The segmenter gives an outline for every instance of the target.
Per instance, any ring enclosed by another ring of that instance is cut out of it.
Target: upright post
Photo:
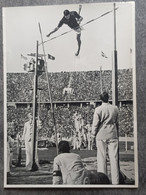
[[[102,78],[102,66],[100,66],[100,83],[101,93],[101,95],[103,91]]]
[[[112,73],[112,101],[113,105],[118,105],[118,68],[117,53],[116,38],[116,17],[115,2],[114,5],[114,63]]]
[[[117,105],[118,107],[118,64],[117,53],[117,49],[116,34],[116,5],[114,2],[113,10],[114,8],[113,12],[114,10],[114,58],[113,71],[112,71],[113,73],[112,78],[113,78],[112,95],[113,95],[112,99],[112,103],[113,105]],[[120,179],[120,168],[119,153],[119,144],[118,146],[118,159],[119,175],[119,181]],[[119,135],[119,132],[118,133]]]
[[[37,150],[36,146],[36,142],[37,128],[37,93],[38,77],[37,73],[38,61],[38,42],[37,40],[36,51],[36,60],[34,72],[34,85],[33,100],[33,124],[32,139],[32,164],[31,171],[35,171],[38,170],[38,165],[36,163],[36,150]]]

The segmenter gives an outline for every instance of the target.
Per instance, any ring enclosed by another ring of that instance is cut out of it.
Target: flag
[[[55,60],[55,57],[49,54],[48,55],[48,59]]]
[[[33,57],[36,57],[36,53],[31,53],[29,54],[26,55]],[[42,57],[46,55],[40,54],[38,54],[38,57]]]
[[[32,57],[36,57],[36,54],[34,53],[29,53],[31,54],[27,54],[27,55]]]
[[[21,54],[21,58],[25,60],[27,60],[27,56],[26,58],[25,56]]]
[[[107,58],[108,58],[105,54],[105,53],[101,51],[101,53],[102,57]]]

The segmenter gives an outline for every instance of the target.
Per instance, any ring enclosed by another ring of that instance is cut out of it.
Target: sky
[[[69,4],[67,5],[34,6],[20,7],[13,7],[3,8],[3,33],[4,55],[4,66],[7,72],[24,72],[23,64],[27,62],[21,58],[21,54],[30,60],[30,57],[26,54],[32,53],[36,53],[36,45],[37,41],[41,44],[41,38],[38,23],[41,25],[43,40],[47,41],[44,45],[46,54],[50,54],[54,56],[56,60],[51,60],[47,59],[47,67],[49,72],[74,71],[99,71],[101,66],[103,70],[111,70],[113,62],[114,40],[114,17],[113,12],[106,15],[84,26],[81,36],[81,40],[82,42],[80,54],[77,58],[75,55],[77,48],[76,33],[72,31],[51,41],[45,36],[56,27],[63,16],[63,11],[66,9],[79,12],[79,4]],[[116,3],[117,10],[116,13],[116,37],[118,57],[118,69],[133,68],[133,59],[135,54],[134,33],[135,29],[134,8],[134,2],[123,2],[121,3]],[[82,9],[80,14],[83,18],[82,25],[91,20],[98,17],[107,12],[113,10],[113,3],[91,3],[89,4],[82,4]],[[67,25],[63,25],[59,30],[50,36],[51,39],[71,29]],[[39,53],[43,54],[42,45],[39,45]],[[101,54],[102,50],[108,58],[103,58]]]

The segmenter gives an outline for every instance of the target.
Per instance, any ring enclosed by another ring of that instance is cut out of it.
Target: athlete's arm
[[[56,32],[60,27],[57,27],[47,35],[46,36],[48,37],[52,34]]]
[[[78,24],[80,24],[83,19],[83,17],[82,17],[75,11],[73,12],[75,17],[77,20]]]
[[[81,17],[78,19],[78,24],[80,24],[82,22],[83,18],[84,17],[79,16]]]

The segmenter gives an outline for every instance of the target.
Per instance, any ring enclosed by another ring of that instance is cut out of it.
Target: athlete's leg
[[[79,34],[77,34],[77,38],[78,48],[77,53],[74,55],[78,56],[80,51],[81,43],[81,33]]]
[[[79,27],[80,28],[74,29],[77,34],[77,35],[76,39],[77,37],[78,49],[75,55],[78,56],[80,51],[81,43],[81,30],[83,30]]]

